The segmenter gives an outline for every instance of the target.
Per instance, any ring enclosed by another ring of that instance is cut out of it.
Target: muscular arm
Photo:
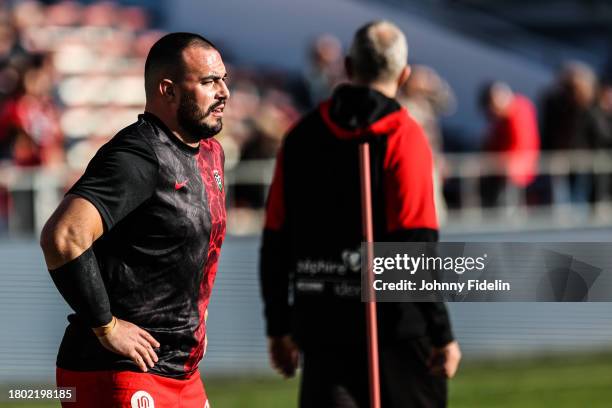
[[[92,246],[93,242],[103,234],[103,221],[97,209],[87,200],[78,196],[69,194],[63,200],[44,226],[40,239],[40,243],[48,269],[53,270],[76,258]]]
[[[159,347],[159,343],[147,332],[134,324],[114,317],[111,310],[112,301],[109,297],[93,247],[94,242],[148,199],[153,193],[157,182],[158,164],[155,154],[146,142],[128,132],[118,135],[100,149],[88,165],[84,174],[72,188],[43,228],[40,242],[50,274],[61,295],[75,312],[82,324],[92,328],[102,346],[113,352],[130,358],[144,371],[158,359],[152,347]]]
[[[81,299],[94,293],[95,296],[105,299],[108,305],[108,297],[103,286],[99,277],[99,270],[77,271],[83,274],[79,278],[66,282],[67,277],[57,276],[57,274],[70,273],[68,270],[64,271],[62,267],[82,256],[104,232],[104,225],[100,214],[94,205],[85,199],[73,194],[68,194],[44,226],[40,239],[40,244],[50,273],[55,274],[54,281],[68,302],[76,309],[87,307],[75,298],[69,299],[69,296],[80,295]],[[131,358],[143,372],[149,371],[147,367],[153,367],[158,358],[153,348],[161,346],[149,333],[137,326],[124,320],[114,318],[108,323],[109,327],[103,330],[105,334],[97,337],[101,344],[110,351]],[[99,331],[101,327],[96,327],[93,331]],[[95,256],[92,263],[96,266]],[[91,277],[90,282],[84,280]],[[65,290],[67,284],[69,291]]]

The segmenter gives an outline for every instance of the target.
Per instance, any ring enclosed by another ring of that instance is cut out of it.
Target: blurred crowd
[[[501,162],[504,174],[486,176],[481,184],[482,206],[495,206],[503,198],[507,203],[510,199],[502,195],[508,185],[524,192],[524,204],[543,204],[558,203],[587,204],[596,200],[609,199],[611,187],[609,172],[596,174],[593,159],[587,152],[609,151],[612,147],[612,85],[608,77],[599,78],[591,67],[581,62],[570,61],[563,64],[552,84],[541,92],[537,105],[502,82],[493,82],[483,87],[480,97],[480,104],[490,123],[483,148],[485,152],[503,153]],[[556,162],[549,160],[540,172],[543,163],[540,159],[540,153],[556,152]],[[595,186],[598,182],[600,186],[604,186],[596,192]],[[565,177],[555,177],[556,173]]]
[[[49,4],[26,0],[8,5],[0,1],[0,168],[10,166],[72,169],[77,176],[99,147],[142,112],[145,101],[143,82],[144,60],[150,47],[163,33],[153,27],[150,16],[144,8],[108,2],[85,4],[74,1],[62,1]],[[612,87],[609,80],[600,80],[590,67],[577,61],[565,64],[550,88],[543,91],[541,100],[531,101],[502,82],[493,82],[483,87],[479,102],[490,123],[481,151],[507,154],[501,162],[504,173],[482,177],[480,202],[485,206],[498,204],[507,184],[523,190],[532,189],[535,203],[558,201],[587,202],[591,199],[594,182],[593,175],[586,172],[572,172],[566,187],[552,191],[538,174],[540,151],[611,149],[612,145]],[[307,51],[309,62],[298,77],[282,72],[265,71],[233,65],[230,53],[228,68],[232,100],[227,109],[224,129],[218,137],[226,152],[226,167],[230,172],[240,161],[274,158],[283,136],[301,114],[329,96],[336,85],[345,80],[342,44],[334,35],[325,34],[315,39]],[[441,117],[453,113],[456,103],[451,87],[431,67],[413,64],[411,77],[401,90],[398,99],[424,128],[431,142],[436,160],[434,174],[438,212],[443,220],[447,201],[451,207],[461,205],[443,186],[448,183],[449,166],[445,159]],[[254,182],[235,186],[229,192],[233,209],[260,209],[264,204],[265,188]],[[0,220],[10,204],[10,198],[5,186],[0,182]]]
[[[66,168],[73,171],[66,181],[69,185],[79,175],[98,148],[123,127],[136,120],[137,115],[143,111],[145,100],[143,79],[144,61],[151,46],[164,33],[153,28],[147,9],[103,1],[85,4],[74,1],[60,1],[49,5],[34,1],[18,1],[10,6],[0,1],[0,169],[12,166],[26,168],[41,167],[45,169]],[[228,64],[232,102],[226,111],[226,126],[218,137],[226,151],[226,164],[229,170],[243,159],[269,159],[274,157],[283,135],[300,114],[299,104],[309,103],[303,96],[297,104],[289,91],[288,78],[282,73],[248,69]],[[261,205],[261,193],[254,194],[248,188],[236,191],[236,205],[248,204]],[[0,182],[0,227],[12,202],[4,183]]]
[[[62,1],[48,6],[34,1],[20,1],[10,8],[6,6],[0,9],[0,158],[18,166],[52,166],[65,163],[76,169],[82,169],[100,145],[120,129],[134,120],[144,107],[143,71],[144,61],[150,47],[163,33],[151,28],[150,19],[145,9],[108,2],[101,2],[85,5],[72,1]],[[273,158],[281,137],[298,115],[298,111],[281,77],[273,73],[257,72],[230,66],[232,103],[227,112],[228,124],[221,138],[228,152],[230,166],[241,158]]]
[[[488,123],[483,135],[479,152],[492,154],[483,156],[482,173],[479,177],[477,206],[485,208],[519,204],[547,205],[553,203],[587,204],[595,200],[595,184],[604,185],[596,199],[609,199],[612,187],[610,174],[593,174],[594,164],[587,153],[581,162],[569,157],[572,153],[606,151],[612,150],[612,86],[610,73],[599,78],[591,67],[581,62],[570,61],[563,64],[552,83],[545,89],[541,90],[539,99],[535,101],[511,89],[509,85],[501,81],[494,81],[483,85],[477,101]],[[400,90],[398,100],[421,125],[429,138],[435,158],[434,179],[437,210],[440,220],[445,220],[447,204],[455,208],[475,203],[461,202],[466,198],[453,194],[452,169],[445,157],[444,140],[449,136],[444,134],[440,119],[454,112],[456,101],[452,90],[448,83],[431,67],[414,64],[409,79]],[[333,88],[344,79],[342,66],[343,52],[339,41],[330,35],[323,35],[313,43],[310,61],[305,76],[311,100],[319,101],[329,96]],[[557,167],[542,164],[541,157],[549,152],[556,152]],[[545,173],[550,170],[555,171],[561,166],[560,178]]]
[[[18,2],[14,7],[3,7],[0,11],[0,160],[7,160],[18,166],[56,166],[66,162],[75,168],[81,167],[89,158],[86,150],[94,150],[108,137],[144,106],[144,94],[141,84],[142,61],[149,47],[159,34],[149,30],[147,16],[141,8],[119,7],[111,3],[99,3],[87,6],[74,2],[63,2],[48,6],[32,1]]]

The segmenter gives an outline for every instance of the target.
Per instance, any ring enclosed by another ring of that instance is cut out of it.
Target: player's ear
[[[159,83],[159,92],[163,99],[169,102],[174,102],[176,99],[175,85],[174,84],[171,80],[167,79],[162,79]]]
[[[397,84],[398,84],[398,88],[400,88],[405,84],[409,77],[411,73],[411,69],[410,65],[406,65],[400,74]]]

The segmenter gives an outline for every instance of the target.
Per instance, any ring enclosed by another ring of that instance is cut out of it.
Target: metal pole
[[[372,245],[374,240],[373,233],[372,202],[370,168],[370,152],[368,143],[364,143],[359,146],[360,168],[361,194],[363,239],[366,243],[367,287],[362,289],[370,291],[369,301],[365,303],[366,309],[367,338],[368,354],[368,367],[370,398],[370,408],[380,408],[380,386],[377,323],[376,305],[372,288],[372,273],[371,269],[373,257],[373,250]]]

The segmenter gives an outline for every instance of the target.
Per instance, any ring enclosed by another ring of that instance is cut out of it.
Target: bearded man
[[[206,348],[206,315],[226,225],[223,177],[224,156],[221,145],[212,137],[221,131],[223,111],[230,94],[226,84],[227,72],[218,49],[204,37],[189,33],[172,33],[163,37],[151,48],[145,64],[146,107],[136,122],[122,130],[98,151],[83,175],[69,191],[43,229],[41,244],[51,276],[60,293],[73,310],[57,358],[57,386],[77,388],[75,402],[63,402],[63,407],[208,407],[208,400],[197,368]]]

